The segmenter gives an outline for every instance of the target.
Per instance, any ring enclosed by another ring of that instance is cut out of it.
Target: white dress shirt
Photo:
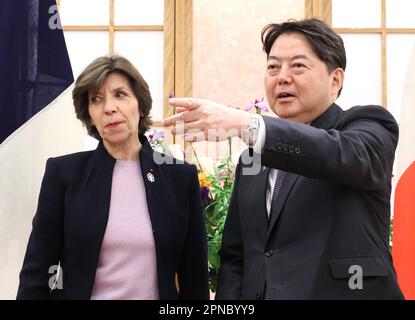
[[[259,128],[257,140],[253,146],[254,153],[262,154],[265,142],[266,134],[265,123],[261,115],[256,114],[251,115],[257,117],[259,121]],[[266,196],[266,209],[269,218],[271,208],[273,192],[277,176],[278,170],[271,168],[269,174],[267,183]]]

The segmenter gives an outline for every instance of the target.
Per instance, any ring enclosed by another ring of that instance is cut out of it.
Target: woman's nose
[[[106,113],[110,114],[116,112],[117,110],[116,101],[113,99],[106,99],[104,108],[105,112]]]

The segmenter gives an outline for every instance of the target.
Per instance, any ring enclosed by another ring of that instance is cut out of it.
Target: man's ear
[[[341,68],[339,67],[332,71],[332,87],[331,85],[332,90],[332,94],[336,96],[337,98],[338,93],[341,89],[343,87],[344,79],[344,70]]]

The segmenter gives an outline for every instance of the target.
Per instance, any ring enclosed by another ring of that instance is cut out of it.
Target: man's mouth
[[[282,92],[277,95],[277,100],[280,102],[291,102],[295,97],[296,96],[288,92]]]

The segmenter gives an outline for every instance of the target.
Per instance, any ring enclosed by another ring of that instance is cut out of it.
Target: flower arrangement
[[[202,168],[196,152],[192,144],[190,144],[197,163],[201,197],[205,215],[205,224],[207,233],[208,249],[209,285],[211,291],[216,293],[218,274],[220,263],[219,251],[221,247],[223,230],[233,189],[235,176],[235,165],[232,161],[232,146],[231,139],[228,139],[229,152],[228,156],[218,162],[214,167],[214,172],[211,174],[204,172]],[[157,150],[163,152],[167,151],[163,141],[164,137],[163,131],[153,130],[148,135],[149,141],[152,147]],[[269,107],[263,98],[247,102],[244,110],[250,112],[254,107],[257,114],[269,111]]]
[[[166,149],[164,143],[164,133],[162,130],[158,130],[154,129],[155,130],[150,131],[148,135],[148,139],[150,144],[152,148],[160,152],[162,152],[164,153]]]
[[[203,172],[199,172],[199,179],[201,190],[201,196],[205,214],[205,222],[207,234],[208,246],[209,287],[212,292],[216,292],[218,274],[220,263],[219,251],[221,247],[222,236],[231,196],[233,188],[235,175],[235,166],[231,160],[231,156],[228,156],[216,165],[214,174],[208,175]]]
[[[209,287],[212,292],[216,291],[218,271],[220,266],[220,258],[218,253],[221,246],[222,235],[227,213],[234,182],[235,166],[231,160],[231,142],[229,138],[229,156],[218,162],[214,168],[214,173],[209,174],[204,171],[201,166],[195,150],[191,144],[192,149],[195,156],[198,168],[198,176],[202,203],[204,210],[205,224],[207,233],[208,249]],[[148,140],[153,149],[164,153],[169,151],[165,148],[164,140],[164,133],[160,130],[151,130],[148,134]]]

